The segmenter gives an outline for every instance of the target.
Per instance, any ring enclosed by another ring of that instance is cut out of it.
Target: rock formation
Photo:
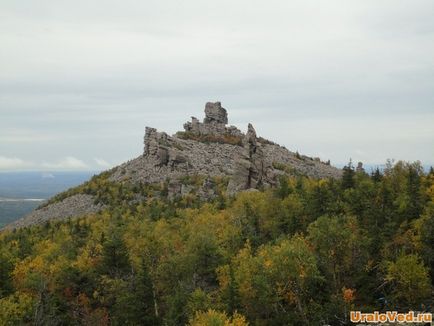
[[[207,102],[205,108],[205,117],[202,122],[192,116],[192,121],[184,124],[185,132],[194,135],[194,139],[185,138],[185,134],[180,133],[170,136],[147,126],[145,134],[145,148],[142,160],[143,167],[137,166],[135,176],[144,182],[161,182],[169,179],[168,191],[171,198],[184,195],[189,190],[178,181],[183,175],[202,175],[207,177],[207,181],[204,185],[205,190],[200,192],[207,197],[216,193],[210,190],[211,178],[218,176],[229,176],[230,180],[227,189],[228,194],[234,194],[243,190],[263,188],[276,186],[279,181],[279,176],[286,174],[292,169],[297,172],[315,177],[340,177],[340,171],[326,164],[321,162],[319,158],[314,159],[303,156],[298,159],[297,155],[274,143],[258,137],[253,125],[249,123],[245,134],[233,126],[227,127],[228,119],[227,111],[222,107],[220,102],[213,103]],[[239,144],[231,144],[224,141],[226,136],[239,137]],[[277,164],[276,168],[273,164]]]
[[[188,164],[187,159],[182,155],[181,151],[174,147],[174,143],[173,139],[164,132],[158,132],[155,128],[145,127],[144,150],[144,156],[152,163],[156,166],[162,167],[163,166],[168,166],[172,168],[181,164]]]
[[[266,158],[262,149],[263,145],[259,142],[254,128],[250,122],[248,125],[248,129],[243,141],[243,148],[236,159],[236,170],[228,186],[228,193],[233,194],[239,191],[245,190],[253,188],[266,187],[275,185],[277,181],[276,179],[276,175],[273,171],[271,162]]]
[[[211,123],[221,124],[225,125],[228,123],[227,110],[222,107],[220,102],[211,103],[213,102],[207,102],[205,108],[205,114],[204,123],[210,124]]]
[[[362,162],[358,162],[356,169],[356,172],[363,173],[365,172],[365,170],[363,166],[363,163]]]
[[[191,117],[191,122],[184,123],[184,128],[185,132],[186,132],[198,135],[226,135],[237,136],[242,137],[242,133],[239,129],[234,126],[227,127],[228,121],[228,117],[226,109],[222,107],[220,102],[208,102],[205,106],[205,117],[202,124],[196,117]]]

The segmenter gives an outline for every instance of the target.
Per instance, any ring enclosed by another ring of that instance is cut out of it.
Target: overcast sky
[[[143,148],[144,127],[149,125],[174,134],[192,115],[202,119],[205,102],[219,100],[228,111],[230,123],[245,131],[248,122],[252,122],[258,134],[307,155],[318,156],[335,164],[344,164],[350,159],[379,165],[387,159],[419,160],[428,165],[434,162],[434,1],[430,0],[299,0],[232,0],[206,1],[122,0],[48,1],[0,0],[0,170],[103,169],[140,155]]]

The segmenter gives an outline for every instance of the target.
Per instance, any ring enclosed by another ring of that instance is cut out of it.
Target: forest
[[[217,197],[210,202],[202,202],[194,193],[172,201],[165,197],[164,185],[152,185],[110,182],[104,173],[72,191],[90,193],[107,208],[96,214],[0,233],[0,325],[235,325],[350,325],[349,314],[350,310],[373,311],[428,311],[432,309],[434,270],[434,170],[425,172],[419,162],[388,162],[383,170],[356,171],[351,162],[345,167],[342,179],[314,179],[299,175],[282,177],[278,187],[240,193],[233,198],[225,194],[224,177],[215,181],[223,185]],[[189,177],[189,182],[195,183],[197,177]],[[154,195],[160,186],[160,195]]]

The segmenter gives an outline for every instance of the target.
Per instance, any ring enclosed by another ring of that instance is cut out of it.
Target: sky
[[[259,135],[306,155],[318,157],[335,165],[345,164],[350,159],[368,164],[383,164],[387,159],[419,161],[426,165],[434,164],[434,0],[267,0],[208,1],[204,0],[138,0],[48,1],[0,0],[0,171],[39,170],[102,170],[141,155],[145,125],[174,134],[192,115],[201,119],[206,101],[220,101],[228,111],[230,123],[245,131],[250,121]]]

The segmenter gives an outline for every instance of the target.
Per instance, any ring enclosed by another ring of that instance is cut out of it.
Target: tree
[[[420,188],[421,190],[421,174],[423,173],[422,168],[420,164],[415,163],[415,164],[407,164],[408,171],[407,182],[408,206],[407,211],[407,215],[409,219],[413,219],[418,217],[421,213],[422,209],[422,202]]]
[[[10,326],[19,325],[29,324],[32,319],[33,312],[34,306],[34,299],[28,294],[20,292],[13,293],[15,294],[0,299],[0,325]]]
[[[343,170],[342,179],[342,189],[349,189],[354,187],[355,183],[354,179],[355,175],[355,171],[352,162],[351,158],[348,164],[349,165],[344,166]]]
[[[133,274],[124,279],[104,277],[102,280],[101,289],[99,293],[103,302],[110,312],[110,318],[115,325],[158,325],[162,322],[159,317],[159,313],[156,307],[155,294],[152,281],[146,265],[143,260],[140,269],[137,274]]]
[[[371,174],[371,178],[375,183],[379,183],[382,179],[383,176],[382,175],[379,168],[377,166],[375,170],[375,172],[374,170]]]
[[[228,317],[226,313],[216,311],[211,309],[205,312],[197,312],[195,316],[190,321],[189,325],[192,326],[247,326],[248,324],[244,316],[237,313],[235,313],[232,317]]]
[[[97,178],[69,194],[85,190],[106,205],[107,209],[84,217],[16,230],[0,232],[0,325],[30,324],[134,325],[245,325],[247,320],[253,325],[306,325],[345,324],[348,309],[374,309],[380,297],[406,311],[407,307],[417,308],[428,299],[434,274],[434,175],[422,172],[420,163],[397,162],[394,166],[390,160],[382,173],[377,169],[371,177],[363,173],[353,173],[352,162],[347,167],[345,188],[342,180],[308,178],[301,175],[286,177],[280,188],[238,193],[235,197],[226,197],[227,180],[218,182],[219,193],[225,205],[151,197],[161,192],[161,185],[133,185],[126,179],[122,185],[107,178]]]
[[[134,324],[147,325],[159,325],[160,323],[159,314],[156,303],[155,292],[153,282],[149,273],[148,267],[143,258],[141,268],[136,277],[132,279],[130,296],[127,301],[125,307],[129,313],[130,317]]]
[[[0,298],[1,298],[13,292],[11,273],[12,273],[14,266],[13,262],[11,260],[11,255],[6,252],[1,247],[0,249]]]
[[[230,287],[236,284],[233,290],[237,292],[236,296],[239,302],[239,310],[245,314],[249,319],[258,323],[267,322],[278,324],[286,324],[290,322],[306,324],[311,317],[307,314],[314,298],[313,287],[321,279],[316,263],[316,259],[307,242],[303,237],[297,235],[292,238],[279,241],[276,245],[262,245],[254,255],[248,242],[245,246],[232,261],[233,277],[231,275],[231,267],[219,268],[220,291],[226,294],[231,291]]]
[[[394,302],[399,305],[407,305],[406,308],[414,309],[418,309],[424,300],[428,299],[431,293],[431,286],[428,274],[428,270],[424,265],[419,256],[410,254],[411,255],[401,255],[396,261],[387,263],[385,280],[390,282],[391,291]]]
[[[291,193],[291,189],[289,186],[288,180],[287,177],[283,176],[282,176],[279,181],[280,181],[277,190],[276,188],[276,193],[278,197],[282,199],[286,197]]]
[[[308,226],[308,239],[312,244],[315,250],[320,265],[330,280],[333,291],[338,296],[343,286],[354,287],[355,273],[360,273],[368,257],[367,248],[368,240],[361,230],[357,221],[354,217],[331,217],[323,216]]]
[[[124,243],[120,233],[119,229],[113,229],[111,234],[109,238],[103,243],[102,252],[101,272],[113,276],[119,276],[124,272],[129,271],[130,264],[129,263],[128,251]]]

